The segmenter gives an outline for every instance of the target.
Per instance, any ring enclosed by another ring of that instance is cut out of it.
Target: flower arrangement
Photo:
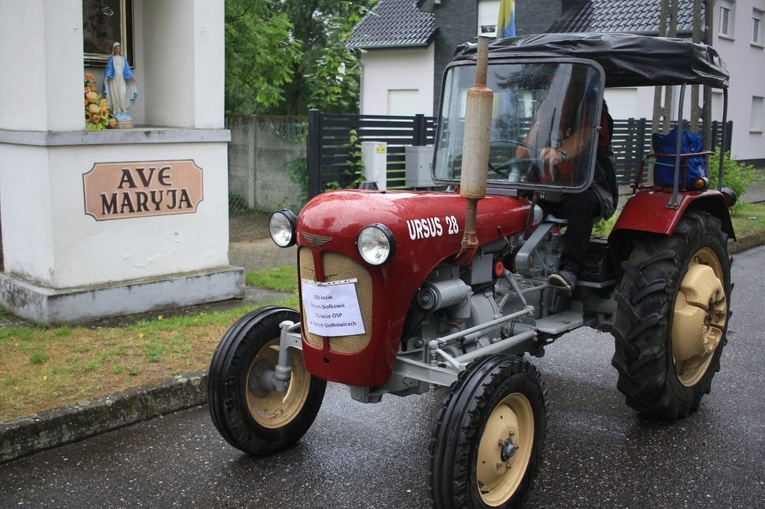
[[[94,76],[86,72],[84,80],[84,102],[86,129],[88,131],[99,131],[109,127],[114,127],[117,121],[111,116],[109,112],[107,99],[98,93]]]

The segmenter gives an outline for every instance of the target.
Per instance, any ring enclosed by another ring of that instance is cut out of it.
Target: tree
[[[358,113],[360,70],[359,51],[347,48],[346,43],[349,39],[353,28],[376,2],[376,0],[341,1],[335,0],[285,0],[289,20],[293,23],[295,37],[303,42],[305,50],[300,62],[295,70],[296,80],[285,88],[288,103],[294,110],[290,113],[303,114],[312,107],[322,111],[332,111],[346,113]]]
[[[292,26],[285,12],[281,12],[282,2],[271,0],[226,0],[225,9],[225,46],[226,68],[225,102],[227,114],[252,114],[263,108],[277,108],[284,100],[283,87],[293,79],[294,70],[302,54],[302,45],[292,37]]]
[[[226,108],[228,113],[250,113],[292,115],[305,115],[310,108],[353,114],[358,111],[360,67],[357,51],[345,47],[352,29],[377,0],[226,0]]]

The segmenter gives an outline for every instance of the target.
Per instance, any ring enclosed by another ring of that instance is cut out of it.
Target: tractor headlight
[[[391,231],[384,225],[378,223],[364,227],[359,234],[357,240],[357,247],[362,258],[371,265],[381,265],[391,260],[395,252],[395,240]]]
[[[277,246],[284,248],[292,246],[296,243],[296,226],[297,218],[295,214],[289,210],[284,209],[272,213],[269,220],[269,230],[272,239]]]

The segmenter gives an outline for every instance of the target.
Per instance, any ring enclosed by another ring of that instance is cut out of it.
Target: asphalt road
[[[246,457],[225,443],[212,426],[205,406],[191,409],[0,465],[0,508],[37,507],[74,508],[154,508],[177,507],[224,508],[422,508],[430,505],[427,489],[428,441],[435,414],[445,391],[405,398],[388,397],[375,406],[353,402],[344,387],[331,384],[316,423],[297,446],[277,456],[259,459]],[[540,474],[526,507],[563,508],[761,508],[765,499],[765,347],[765,315],[763,311],[765,246],[735,254],[733,272],[734,287],[729,340],[710,395],[705,397],[699,411],[689,418],[672,423],[658,423],[643,419],[627,408],[615,388],[616,372],[611,366],[612,336],[583,329],[567,336],[548,348],[546,357],[533,360],[543,372],[549,392],[551,416]]]

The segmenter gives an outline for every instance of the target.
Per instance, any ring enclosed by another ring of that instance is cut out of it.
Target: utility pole
[[[711,144],[711,112],[712,96],[710,87],[703,86],[703,98],[698,86],[694,85],[691,89],[691,99],[690,132],[699,132],[699,121],[703,122],[703,131],[704,149],[708,151]],[[692,37],[694,42],[702,42],[708,45],[712,45],[713,39],[712,28],[713,24],[714,0],[693,0],[693,26]],[[654,98],[654,105],[652,131],[668,134],[672,114],[672,87],[656,87]],[[663,37],[676,37],[678,20],[679,0],[662,0],[659,27],[659,35]]]
[[[712,129],[711,117],[712,93],[710,87],[703,85],[703,97],[700,97],[699,86],[693,86],[691,92],[691,119],[690,132],[699,133],[699,120],[703,127],[702,137],[704,150],[710,150]],[[712,25],[714,6],[714,0],[694,0],[693,11],[693,41],[712,45],[713,40]]]
[[[654,103],[652,127],[652,132],[660,132],[666,135],[670,129],[672,101],[672,87],[656,86],[654,94]],[[677,31],[678,5],[679,0],[662,0],[659,24],[659,37],[677,37]]]

